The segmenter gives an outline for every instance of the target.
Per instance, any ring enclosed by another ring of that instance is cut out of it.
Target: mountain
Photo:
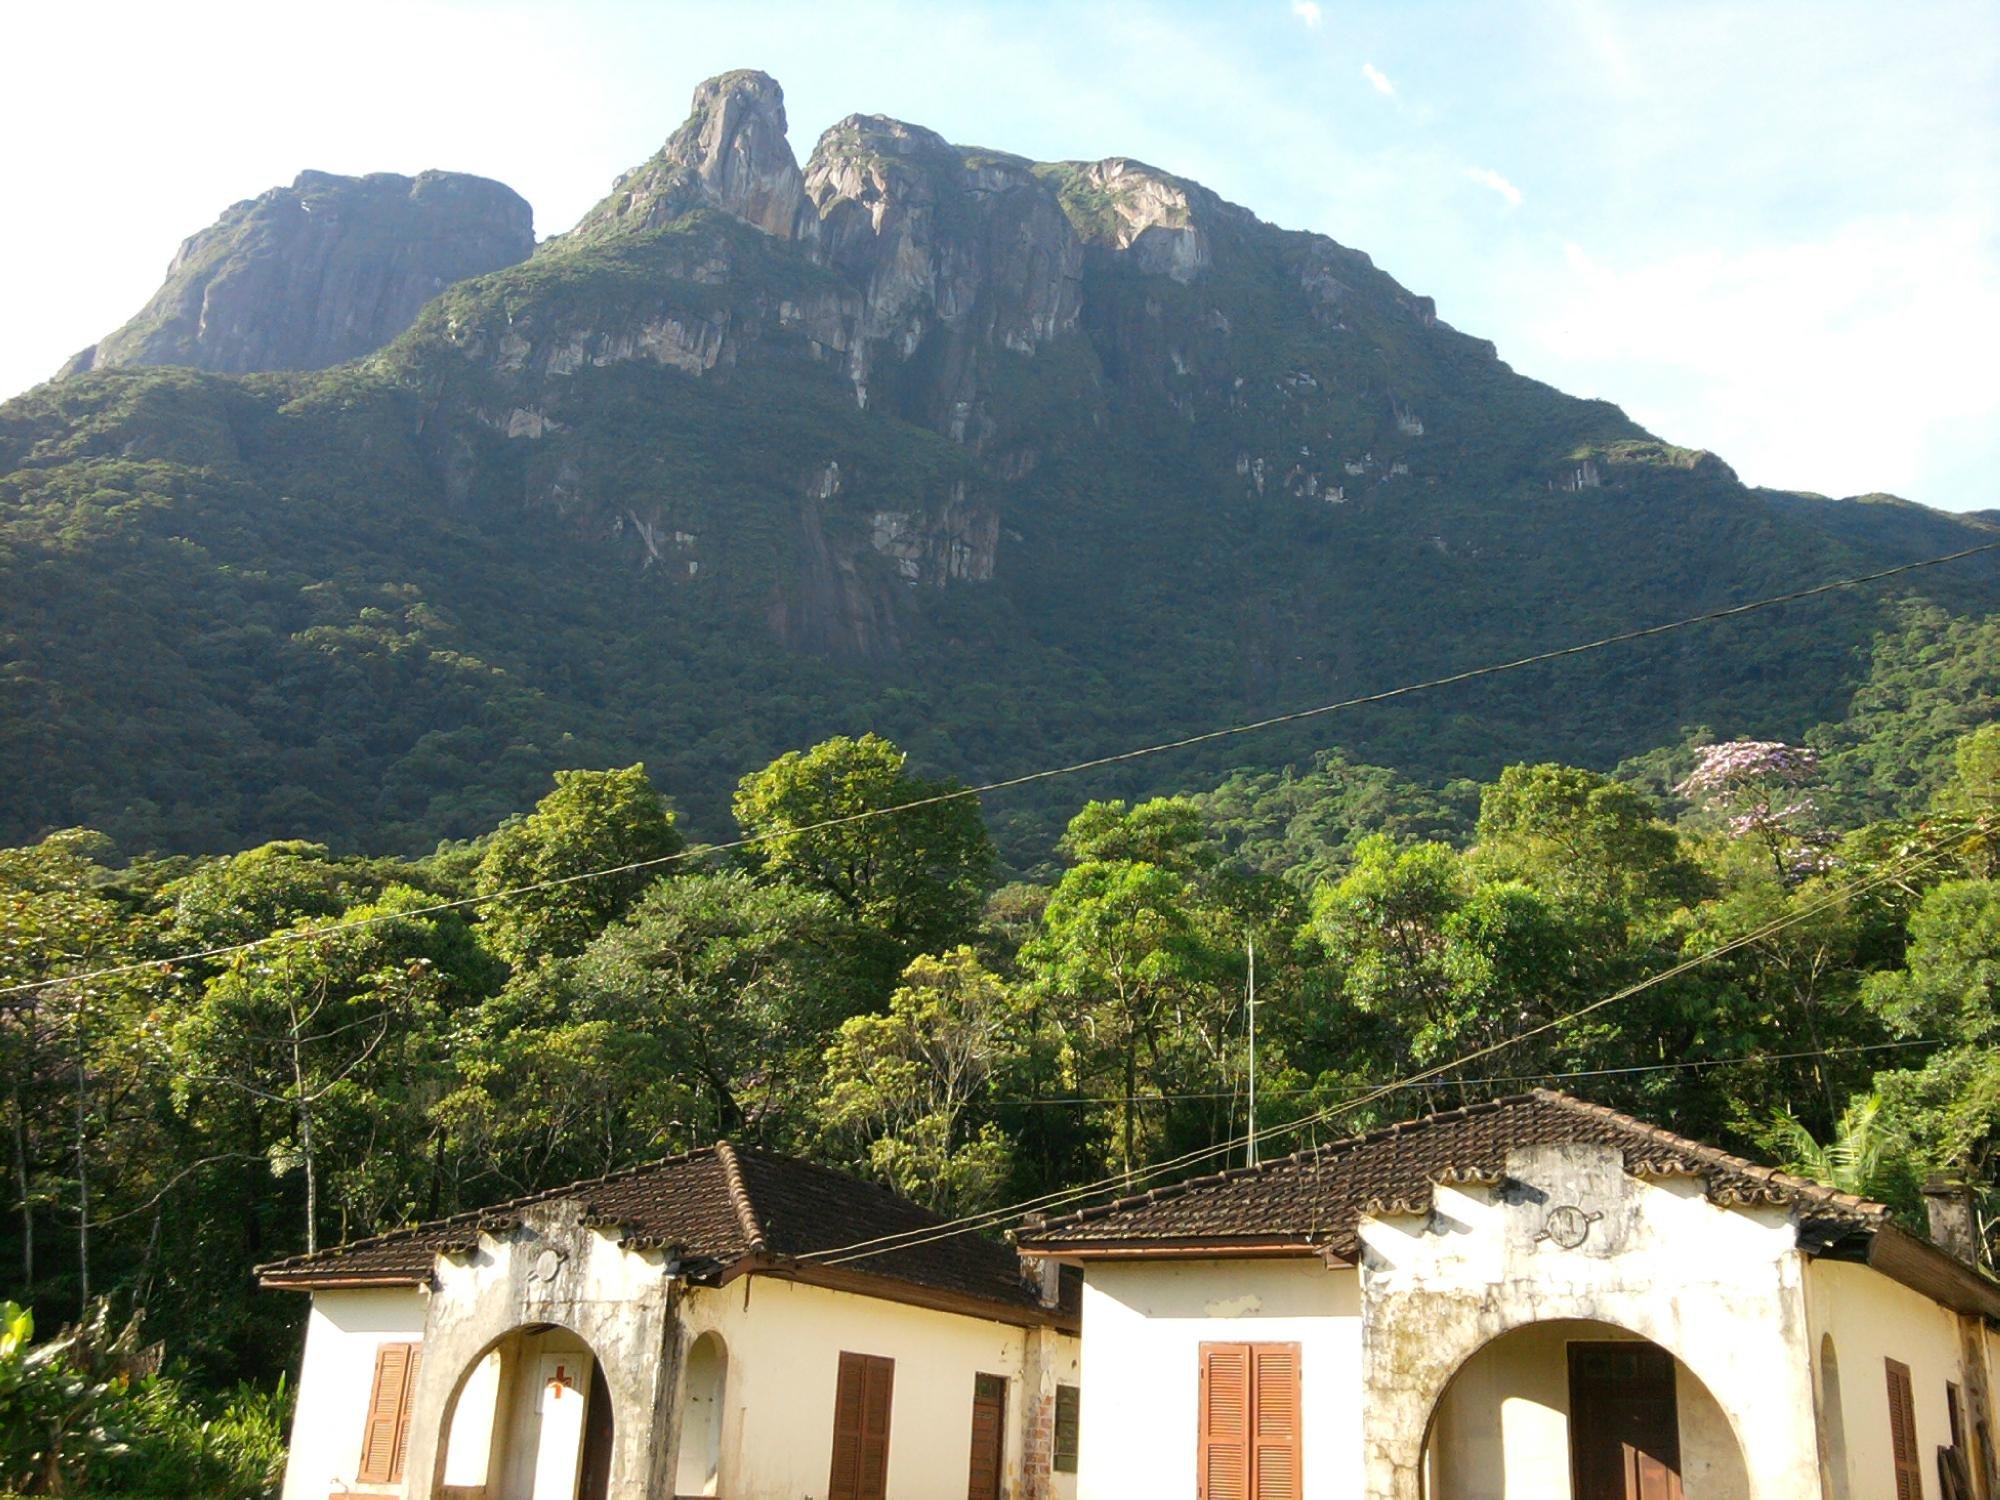
[[[306,170],[291,184],[231,206],[215,224],[183,243],[160,290],[130,322],[71,358],[60,375],[134,365],[179,365],[230,373],[324,368],[374,351],[408,327],[422,305],[451,283],[520,262],[535,248],[529,204],[502,184],[467,174],[431,171],[412,178],[383,172],[357,178]]]
[[[875,115],[845,118],[798,164],[775,81],[739,72],[701,85],[688,121],[575,225],[518,264],[454,283],[369,357],[327,371],[227,376],[186,369],[101,369],[46,385],[0,409],[0,838],[85,822],[138,847],[219,848],[282,835],[401,849],[474,833],[537,797],[554,767],[645,760],[700,832],[719,833],[734,778],[784,749],[868,727],[896,738],[927,768],[982,780],[1348,696],[1945,551],[1985,539],[1968,521],[1899,502],[1867,504],[1745,488],[1720,458],[1663,443],[1606,402],[1577,400],[1519,374],[1353,248],[1268,224],[1190,181],[1131,159],[1039,164]],[[1300,760],[1326,745],[1434,781],[1548,756],[1606,767],[1699,725],[1776,736],[1838,716],[1899,606],[1883,592],[1844,594],[1116,770],[988,807],[1003,842],[1025,848],[1080,797],[1197,783],[1235,765]],[[1950,618],[1990,612],[2000,577],[1983,557],[1912,577],[1904,587]],[[323,316],[311,298],[270,303],[273,318]]]

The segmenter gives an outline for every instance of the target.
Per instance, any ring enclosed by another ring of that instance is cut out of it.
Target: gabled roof
[[[1429,1212],[1433,1187],[1439,1183],[1499,1182],[1509,1150],[1532,1145],[1588,1144],[1620,1147],[1634,1176],[1702,1176],[1712,1200],[1731,1205],[1768,1204],[1794,1208],[1821,1244],[1874,1228],[1888,1213],[1884,1206],[1763,1166],[1647,1124],[1627,1115],[1550,1090],[1538,1090],[1415,1119],[1265,1163],[1198,1177],[1056,1218],[1020,1231],[1019,1242],[1053,1250],[1097,1244],[1245,1240],[1307,1244],[1350,1260],[1359,1251],[1358,1225],[1368,1215]]]
[[[685,1274],[696,1283],[719,1284],[747,1271],[771,1274],[929,1305],[952,1307],[1013,1322],[1074,1321],[1073,1307],[1062,1314],[1044,1307],[1008,1247],[962,1232],[836,1265],[816,1257],[829,1250],[941,1225],[941,1217],[883,1187],[804,1160],[726,1142],[648,1164],[257,1268],[262,1286],[301,1289],[428,1284],[436,1255],[472,1250],[481,1231],[505,1232],[530,1206],[573,1198],[582,1205],[586,1224],[622,1229],[622,1243],[635,1250],[678,1250]]]
[[[1360,1254],[1359,1226],[1365,1217],[1429,1213],[1437,1184],[1501,1182],[1509,1151],[1526,1146],[1584,1144],[1616,1147],[1632,1176],[1701,1178],[1710,1200],[1723,1205],[1784,1207],[1795,1222],[1802,1251],[1859,1259],[1951,1307],[2000,1319],[2000,1282],[1893,1224],[1885,1206],[1729,1153],[1560,1092],[1541,1089],[1411,1120],[1265,1163],[1199,1177],[1029,1225],[1015,1235],[1021,1253],[1078,1259],[1169,1254],[1196,1255],[1318,1254],[1353,1264]]]

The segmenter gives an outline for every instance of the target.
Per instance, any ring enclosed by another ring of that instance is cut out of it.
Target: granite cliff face
[[[707,80],[695,91],[688,118],[654,157],[619,178],[608,195],[551,248],[566,248],[582,242],[657,230],[702,207],[715,207],[777,237],[811,236],[816,218],[806,210],[800,171],[789,144],[782,90],[768,75],[746,69]]]
[[[408,327],[423,304],[454,282],[522,261],[533,249],[531,212],[527,202],[500,183],[461,173],[425,172],[414,178],[385,173],[353,178],[307,170],[291,184],[230,207],[214,225],[184,242],[169,268],[163,287],[130,322],[69,360],[60,375],[131,365],[180,365],[227,373],[324,368],[373,352]]]

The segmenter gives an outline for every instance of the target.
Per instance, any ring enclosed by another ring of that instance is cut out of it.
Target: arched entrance
[[[1749,1483],[1742,1451],[1727,1416],[1700,1379],[1665,1348],[1612,1324],[1579,1319],[1531,1323],[1496,1337],[1460,1365],[1433,1409],[1425,1442],[1423,1469],[1426,1500],[1507,1500],[1524,1495],[1574,1500],[1749,1500]]]
[[[575,1332],[555,1324],[533,1324],[514,1329],[488,1346],[464,1371],[445,1410],[437,1492],[442,1500],[605,1500],[609,1484],[615,1416],[605,1376],[590,1346]]]
[[[710,1497],[719,1493],[728,1355],[720,1335],[710,1330],[697,1338],[689,1349],[682,1371],[682,1397],[675,1497]]]

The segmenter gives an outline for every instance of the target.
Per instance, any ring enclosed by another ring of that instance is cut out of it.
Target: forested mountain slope
[[[928,768],[978,779],[1367,690],[1968,545],[1974,524],[1900,503],[1835,502],[1744,488],[1720,459],[1659,443],[1615,409],[1526,380],[1351,248],[1268,225],[1192,183],[1134,161],[1038,164],[871,115],[842,120],[797,164],[776,83],[750,72],[703,84],[689,121],[578,224],[518,265],[456,284],[372,357],[325,372],[228,377],[175,368],[99,371],[49,384],[0,409],[0,839],[87,823],[135,848],[220,849],[280,836],[403,851],[475,832],[533,801],[554,768],[644,760],[699,834],[722,831],[725,794],[744,768],[837,731],[881,730]],[[1891,605],[1868,593],[1830,598],[1271,736],[1254,754],[1275,765],[1330,741],[1430,782],[1548,756],[1605,767],[1702,723],[1786,735],[1842,710]],[[1039,848],[1078,795],[1198,784],[1248,757],[1236,744],[991,809],[1003,849]],[[1948,615],[1984,615],[1996,597],[1996,570],[1980,558],[1909,583]]]

